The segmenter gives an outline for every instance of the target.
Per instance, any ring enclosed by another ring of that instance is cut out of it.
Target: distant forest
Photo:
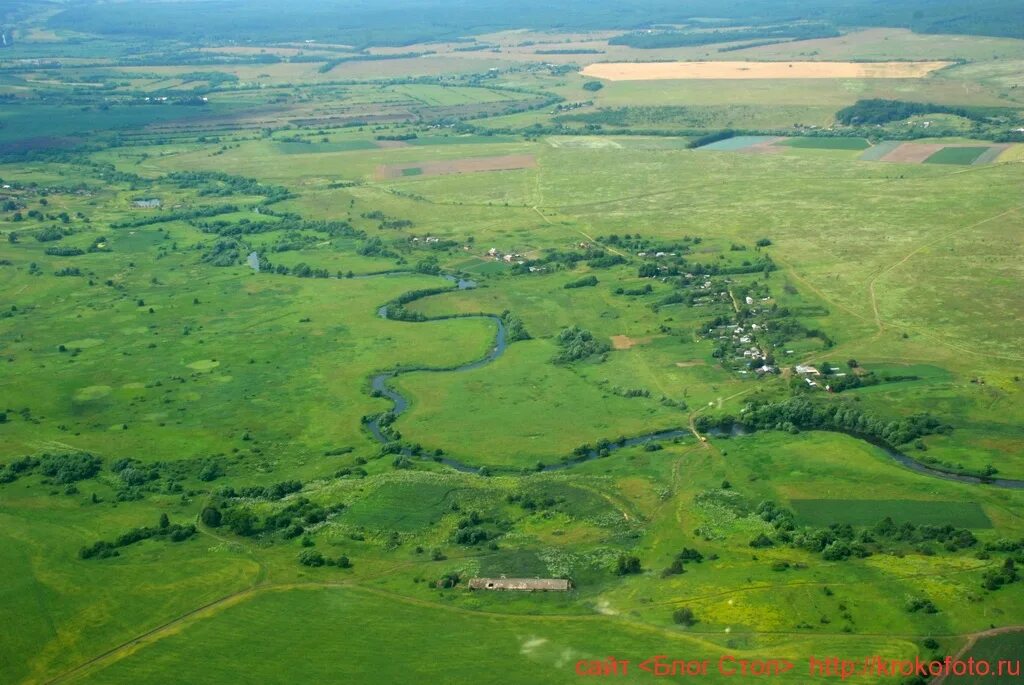
[[[123,3],[78,2],[48,19],[51,27],[105,35],[200,42],[230,40],[259,43],[307,40],[345,44],[360,48],[372,46],[399,46],[435,40],[453,40],[490,31],[518,28],[577,30],[616,29],[631,32],[663,24],[693,24],[691,17],[716,17],[715,21],[702,20],[701,27],[723,30],[731,26],[771,25],[802,20],[838,26],[884,26],[909,28],[920,33],[954,33],[1024,38],[1024,13],[1019,0],[907,0],[881,3],[876,0],[584,0],[553,3],[541,0],[302,0],[285,4],[279,0],[184,0],[177,2],[130,1]],[[12,4],[23,9],[24,5],[16,0]]]

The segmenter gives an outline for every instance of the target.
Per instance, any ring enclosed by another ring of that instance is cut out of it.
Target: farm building
[[[484,590],[522,591],[528,592],[541,591],[567,591],[571,589],[571,582],[565,579],[551,578],[474,578],[469,581],[469,588],[475,590],[479,589]]]

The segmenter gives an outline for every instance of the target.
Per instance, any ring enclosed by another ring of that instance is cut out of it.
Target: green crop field
[[[980,147],[945,147],[926,159],[924,163],[935,164],[972,164],[983,154],[987,152],[988,148]]]
[[[0,548],[1,683],[574,683],[593,678],[754,683],[763,667],[779,682],[818,683],[810,659],[1016,659],[1024,617],[1024,245],[1021,63],[1024,41],[1005,2],[981,0],[967,14],[950,0],[828,3],[715,4],[505,3],[499,12],[461,0],[403,6],[257,3],[35,3],[17,0],[0,9]],[[713,76],[749,69],[770,78],[596,79],[589,64],[697,61]],[[875,671],[850,683],[920,685],[923,681]],[[541,588],[535,592],[485,590],[487,582]]]
[[[787,139],[783,144],[791,147],[800,148],[804,148],[838,150],[865,150],[870,146],[868,142],[861,138],[831,138],[798,137]]]
[[[947,679],[947,682],[963,685],[971,685],[984,682],[1002,684],[1019,682],[1018,658],[1024,648],[1024,638],[1019,630],[980,638],[966,653],[962,658],[985,662],[991,666],[991,672],[983,676],[979,674],[958,676],[954,675]],[[1000,661],[1006,662],[1000,666]]]
[[[862,526],[873,525],[887,517],[901,523],[908,522],[916,524],[942,525],[953,523],[972,528],[991,528],[992,524],[978,505],[972,502],[891,500],[793,500],[792,504],[800,520],[809,523],[829,523],[836,522]]]

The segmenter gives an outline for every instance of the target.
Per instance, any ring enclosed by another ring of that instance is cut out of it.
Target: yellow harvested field
[[[1007,147],[995,161],[1002,162],[1024,162],[1024,144],[1017,144]]]
[[[704,62],[597,63],[587,66],[581,73],[586,76],[613,81],[667,80],[672,79],[820,79],[843,78],[867,79],[882,78],[919,78],[953,63],[945,61],[896,62],[772,62],[708,61]]]

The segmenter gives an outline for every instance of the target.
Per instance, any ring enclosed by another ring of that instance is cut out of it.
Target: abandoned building
[[[469,588],[473,590],[486,590],[523,591],[529,592],[540,591],[567,591],[571,589],[571,583],[568,579],[550,578],[474,578],[469,581]]]

